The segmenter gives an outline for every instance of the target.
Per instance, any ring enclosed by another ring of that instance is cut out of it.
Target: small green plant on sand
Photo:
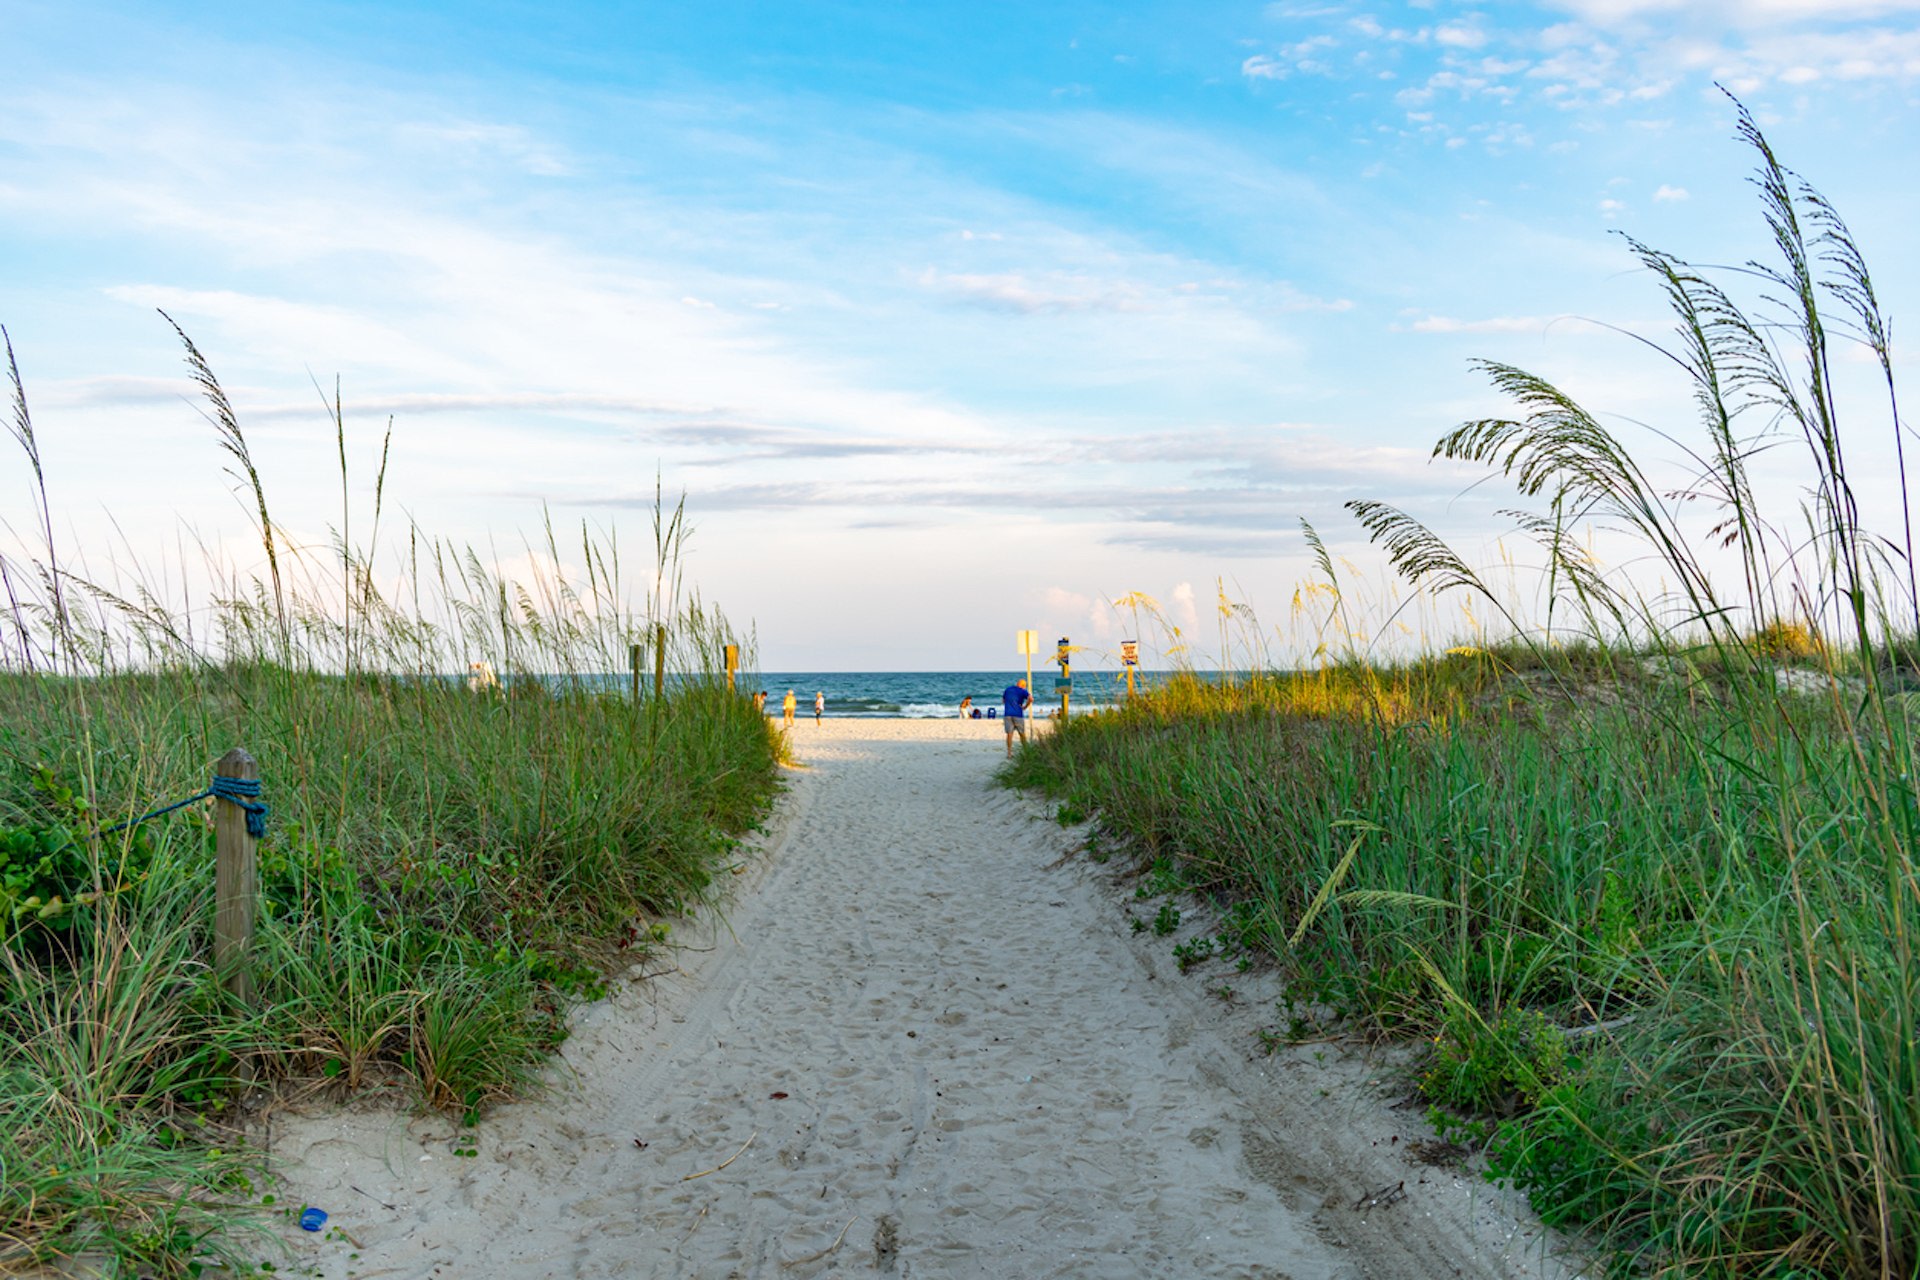
[[[1193,966],[1211,957],[1216,949],[1213,937],[1200,936],[1174,946],[1173,953],[1180,971],[1184,973]]]

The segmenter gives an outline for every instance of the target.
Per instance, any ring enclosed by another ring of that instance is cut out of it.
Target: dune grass
[[[1884,322],[1861,256],[1833,208],[1781,164],[1744,114],[1741,132],[1760,158],[1757,186],[1777,260],[1749,268],[1765,294],[1751,315],[1692,264],[1634,244],[1679,320],[1673,358],[1690,380],[1704,428],[1690,482],[1664,486],[1591,414],[1542,379],[1501,364],[1487,369],[1522,416],[1469,423],[1442,439],[1435,454],[1494,465],[1548,510],[1518,517],[1554,584],[1548,628],[1509,613],[1512,638],[1386,668],[1333,653],[1324,670],[1230,682],[1183,681],[1112,713],[1082,717],[1023,753],[1010,777],[1060,796],[1183,882],[1231,902],[1229,943],[1264,946],[1292,976],[1294,1033],[1325,1023],[1428,1040],[1420,1081],[1442,1126],[1485,1147],[1492,1173],[1525,1188],[1549,1222],[1588,1227],[1627,1275],[1905,1277],[1920,1271],[1920,976],[1912,936],[1920,911],[1911,684],[1916,612],[1904,473],[1891,530],[1874,532],[1845,466],[1861,445],[1828,346],[1851,338],[1885,375],[1885,404],[1867,419],[1903,444]],[[1446,543],[1403,511],[1364,501],[1353,510],[1403,574],[1425,587],[1501,601]],[[1809,485],[1787,519],[1771,519],[1746,471],[1756,449],[1782,442],[1804,448]],[[1590,521],[1634,536],[1669,588],[1655,595],[1601,569],[1572,536]]]
[[[565,1006],[664,935],[654,918],[706,903],[771,799],[778,743],[763,717],[723,686],[721,649],[744,640],[679,582],[686,527],[681,509],[657,505],[647,591],[630,604],[615,538],[586,532],[565,551],[550,526],[528,552],[548,573],[509,581],[478,553],[407,528],[381,542],[386,474],[374,477],[366,542],[351,539],[344,419],[334,408],[342,459],[342,524],[320,550],[298,546],[277,525],[242,429],[204,356],[188,341],[186,352],[261,538],[258,574],[211,561],[100,578],[78,571],[40,497],[40,555],[0,563],[8,595],[0,646],[0,1274],[79,1255],[126,1274],[180,1274],[213,1263],[250,1270],[269,1191],[243,1138],[242,1087],[386,1091],[403,1103],[476,1120],[488,1105],[525,1090],[563,1034]],[[205,787],[212,762],[234,745],[255,755],[273,818],[260,850],[261,907],[251,1004],[236,1005],[210,970],[212,832],[204,804],[116,833],[96,832]],[[633,700],[624,673],[637,643],[648,667],[664,633],[670,682]],[[23,381],[13,369],[15,438],[39,481],[39,454]],[[498,670],[498,686],[471,690],[464,676],[475,659]],[[201,583],[197,596],[175,606],[181,580]]]

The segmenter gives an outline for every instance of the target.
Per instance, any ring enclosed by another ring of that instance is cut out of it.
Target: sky
[[[1484,556],[1511,496],[1428,458],[1434,439],[1463,420],[1503,411],[1472,358],[1503,360],[1551,377],[1624,430],[1689,431],[1687,389],[1635,336],[1666,332],[1660,297],[1617,232],[1705,263],[1740,263],[1766,248],[1729,90],[1852,225],[1895,320],[1920,283],[1920,0],[1568,0],[1474,5],[1293,0],[1276,3],[578,3],[507,0],[152,4],[0,0],[0,310],[28,393],[60,537],[104,563],[211,545],[245,563],[259,553],[162,309],[193,338],[230,394],[281,524],[316,546],[340,523],[341,482],[327,400],[340,388],[354,518],[365,529],[383,434],[392,423],[389,510],[514,567],[541,527],[613,529],[634,561],[649,558],[655,482],[687,498],[690,580],[757,642],[762,670],[1007,669],[1022,627],[1106,651],[1134,625],[1111,600],[1144,591],[1205,645],[1222,588],[1278,634],[1311,567],[1300,520],[1371,574],[1364,538],[1341,503],[1385,498]],[[31,477],[22,457],[0,459],[0,537],[30,551]]]

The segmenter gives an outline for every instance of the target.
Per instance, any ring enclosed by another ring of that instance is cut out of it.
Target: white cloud
[[[1081,613],[1093,603],[1092,596],[1060,586],[1055,585],[1047,587],[1042,595],[1043,607],[1059,615],[1073,615]]]
[[[421,342],[408,333],[384,322],[375,309],[305,302],[227,290],[194,290],[158,285],[109,286],[107,296],[134,305],[166,311],[192,335],[203,321],[226,331],[245,332],[250,347],[293,369],[318,357],[335,364],[403,371],[433,379],[469,379],[476,370],[467,362]]]
[[[1666,96],[1680,80],[1718,82],[1743,95],[1754,95],[1772,84],[1800,87],[1828,79],[1920,82],[1920,33],[1907,18],[1895,25],[1817,26],[1819,22],[1898,17],[1920,12],[1920,0],[1884,4],[1752,3],[1742,0],[1707,6],[1672,0],[1629,0],[1623,5],[1598,0],[1570,6],[1587,13],[1589,23],[1559,23],[1534,37],[1549,55],[1527,73],[1534,81],[1557,87],[1562,103],[1588,105],[1650,100]],[[1580,91],[1584,98],[1568,98],[1569,89]]]
[[[1574,13],[1587,22],[1601,26],[1621,25],[1648,18],[1690,17],[1721,24],[1752,28],[1825,20],[1834,21],[1868,20],[1920,13],[1920,0],[1554,0],[1555,7]]]
[[[1099,311],[1106,312],[1142,310],[1141,289],[1125,282],[1106,282],[1080,277],[1055,276],[1041,283],[1023,274],[944,273],[929,267],[917,278],[922,287],[981,306],[1022,314]]]
[[[1446,47],[1471,50],[1480,48],[1487,43],[1487,35],[1476,27],[1460,23],[1449,23],[1437,27],[1433,32],[1436,43]]]
[[[395,129],[395,140],[403,146],[416,145],[429,150],[469,150],[475,152],[494,152],[535,176],[564,176],[573,172],[575,165],[549,140],[539,138],[526,128],[478,121],[464,121],[451,124],[403,123]]]
[[[1521,316],[1504,316],[1475,320],[1465,320],[1447,316],[1429,315],[1405,327],[1412,332],[1442,334],[1502,334],[1542,332],[1555,321],[1555,317]]]
[[[1658,202],[1681,202],[1690,199],[1690,194],[1686,188],[1665,184],[1661,184],[1653,194],[1652,199]]]
[[[1198,625],[1198,615],[1195,590],[1190,582],[1184,581],[1177,584],[1171,592],[1169,613],[1173,621],[1189,642],[1193,641]]]
[[[1252,79],[1285,79],[1290,73],[1290,68],[1272,56],[1263,54],[1252,56],[1244,60],[1241,67],[1242,75]]]

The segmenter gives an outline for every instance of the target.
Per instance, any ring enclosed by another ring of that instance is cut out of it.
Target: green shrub
[[[1508,1112],[1534,1103],[1564,1078],[1567,1068],[1566,1044],[1561,1032],[1540,1013],[1507,1006],[1488,1021],[1475,1010],[1460,1008],[1451,1011],[1434,1039],[1430,1061],[1418,1078],[1422,1094],[1437,1103],[1469,1112]]]

